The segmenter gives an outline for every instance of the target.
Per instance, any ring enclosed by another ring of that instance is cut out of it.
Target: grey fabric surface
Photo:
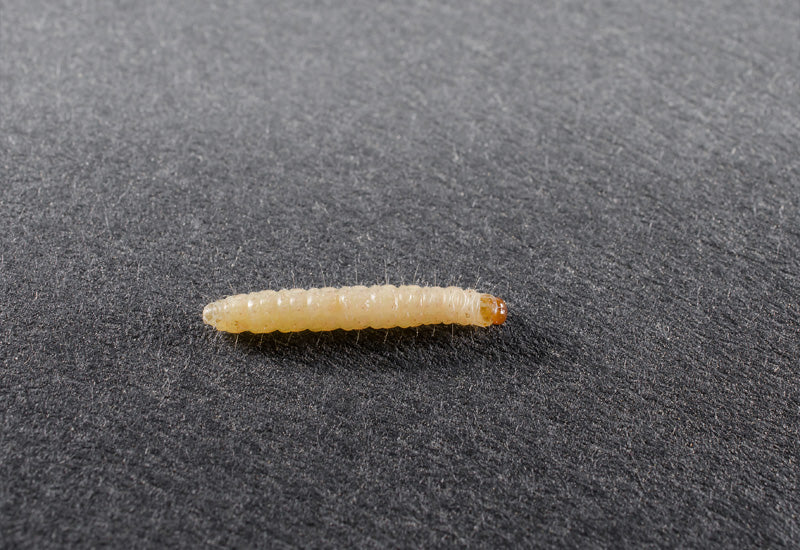
[[[796,546],[800,539],[800,2],[788,1],[604,2],[2,2],[0,8],[0,540],[3,546],[571,546]],[[474,286],[504,297],[511,308],[507,325],[486,330],[453,328],[230,337],[211,331],[199,318],[204,304],[228,294],[272,288],[385,282]]]

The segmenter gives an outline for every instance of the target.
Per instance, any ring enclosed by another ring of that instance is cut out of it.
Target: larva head
[[[483,294],[481,297],[480,312],[482,318],[486,323],[486,325],[499,325],[505,322],[507,315],[507,304],[501,299],[488,294]]]

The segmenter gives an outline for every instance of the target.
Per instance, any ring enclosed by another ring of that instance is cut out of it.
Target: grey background
[[[1,2],[0,9],[0,538],[3,546],[575,546],[787,546],[800,544],[800,2],[791,1],[417,2]],[[199,318],[204,304],[228,294],[272,288],[386,282],[476,286],[504,297],[511,308],[507,325],[487,330],[445,328],[233,338],[213,332]]]

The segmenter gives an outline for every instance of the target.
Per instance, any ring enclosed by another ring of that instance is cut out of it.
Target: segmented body
[[[352,287],[272,290],[231,296],[207,305],[202,313],[204,321],[221,331],[233,333],[248,332],[252,333],[347,330],[374,328],[411,327],[430,324],[451,324],[485,326],[504,323],[506,316],[506,305],[504,301],[491,295],[456,287],[435,287],[376,285],[371,287],[359,286]]]

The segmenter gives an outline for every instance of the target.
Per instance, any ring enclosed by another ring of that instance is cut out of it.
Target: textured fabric
[[[448,2],[44,2],[0,0],[0,546],[488,546],[800,546],[800,4],[795,0]],[[227,294],[293,287],[386,282],[472,286],[508,301],[508,323],[490,329],[433,328],[252,337],[219,335],[201,322],[202,306]]]

